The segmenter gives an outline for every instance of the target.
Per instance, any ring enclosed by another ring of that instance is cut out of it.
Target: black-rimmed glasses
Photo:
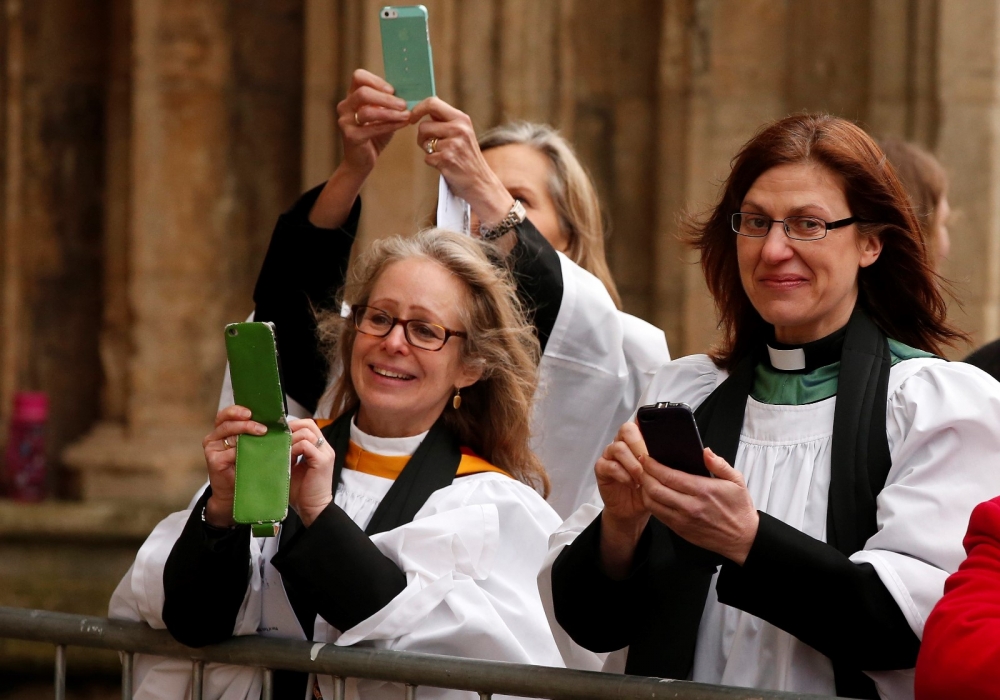
[[[821,239],[825,237],[829,231],[863,221],[854,216],[835,221],[829,222],[817,217],[807,216],[793,216],[778,220],[757,213],[737,212],[732,215],[731,226],[733,231],[742,236],[758,238],[767,236],[772,226],[776,223],[781,223],[785,235],[791,239],[808,241]]]
[[[450,337],[467,338],[467,332],[451,330],[437,324],[415,319],[402,319],[394,317],[386,311],[373,307],[355,304],[351,309],[355,327],[361,333],[377,337],[386,337],[397,324],[402,325],[406,341],[411,345],[422,350],[437,351],[442,349]]]

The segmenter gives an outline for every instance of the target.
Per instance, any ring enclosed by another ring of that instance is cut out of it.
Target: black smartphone
[[[665,466],[699,476],[711,476],[704,464],[703,446],[693,412],[687,404],[682,403],[660,402],[655,404],[640,407],[637,412],[637,422],[650,456]]]

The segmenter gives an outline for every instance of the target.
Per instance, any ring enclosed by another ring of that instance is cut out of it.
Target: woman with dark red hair
[[[575,642],[595,652],[627,649],[626,672],[730,685],[870,698],[912,698],[914,666],[926,617],[942,592],[945,579],[962,561],[962,534],[972,508],[987,493],[1000,493],[1000,385],[976,368],[939,359],[942,346],[964,336],[946,322],[946,308],[907,196],[878,146],[863,130],[848,121],[825,115],[798,115],[767,125],[739,151],[717,207],[689,230],[720,317],[723,339],[713,353],[677,359],[658,372],[640,403],[683,402],[692,406],[705,446],[704,460],[711,477],[688,474],[652,460],[635,423],[626,423],[595,466],[604,509],[585,505],[549,540],[554,618]]]

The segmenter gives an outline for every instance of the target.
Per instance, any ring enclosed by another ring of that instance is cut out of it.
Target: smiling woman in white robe
[[[912,698],[914,666],[926,618],[962,557],[962,536],[971,510],[985,495],[1000,492],[1000,385],[976,368],[935,358],[942,345],[961,337],[945,320],[946,309],[905,193],[875,143],[857,125],[826,115],[798,115],[765,126],[738,154],[718,205],[692,232],[726,334],[715,354],[682,358],[659,370],[640,403],[683,402],[692,408],[706,449],[705,464],[713,478],[680,472],[650,457],[636,423],[625,423],[596,466],[601,501],[584,506],[551,537],[548,563],[539,578],[561,649],[572,649],[570,640],[596,653],[623,651],[625,672],[757,688],[868,698]]]
[[[559,518],[542,497],[548,485],[543,468],[528,447],[531,397],[535,387],[536,338],[522,317],[513,284],[491,264],[482,246],[471,238],[430,230],[409,239],[385,239],[361,260],[347,289],[354,304],[350,320],[329,316],[322,324],[328,335],[338,336],[333,365],[344,368],[330,398],[339,418],[321,429],[312,419],[293,420],[293,459],[289,514],[278,537],[260,540],[232,520],[234,437],[261,432],[245,408],[224,407],[204,444],[210,484],[185,511],[171,515],[156,527],[111,599],[111,617],[146,621],[191,646],[210,644],[234,635],[255,634],[545,665],[561,664],[534,581]],[[189,691],[188,663],[140,656],[135,665],[136,698],[183,698]],[[261,678],[255,670],[210,665],[206,670],[206,698],[258,698]],[[302,700],[315,684],[302,674],[275,672],[275,697]],[[362,698],[398,697],[402,687],[361,680],[350,691]],[[425,688],[420,697],[462,698],[472,694]],[[323,697],[333,697],[329,678],[318,679]]]

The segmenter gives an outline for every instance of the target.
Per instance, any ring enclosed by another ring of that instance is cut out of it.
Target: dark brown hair
[[[752,305],[742,285],[737,261],[736,235],[731,228],[731,215],[739,210],[747,192],[762,173],[779,165],[812,162],[822,165],[840,176],[851,214],[864,222],[856,224],[860,236],[880,236],[883,248],[875,264],[859,270],[859,302],[886,336],[931,353],[941,354],[943,346],[968,337],[946,321],[947,307],[933,272],[920,229],[898,177],[873,139],[862,129],[848,120],[824,114],[799,114],[765,125],[737,152],[719,202],[702,221],[689,221],[686,226],[687,239],[701,254],[701,262],[707,285],[714,298],[724,338],[710,355],[717,365],[728,370],[770,337],[771,329]]]
[[[377,280],[388,266],[406,259],[430,259],[461,281],[468,293],[455,300],[468,337],[461,341],[461,362],[483,370],[480,380],[462,390],[459,411],[449,403],[444,410],[444,420],[461,442],[483,458],[548,497],[549,479],[542,464],[529,446],[530,426],[540,349],[533,327],[528,323],[511,276],[490,261],[491,251],[499,258],[499,252],[469,236],[431,228],[410,237],[395,236],[375,241],[350,268],[350,275],[342,293],[342,302],[366,305]],[[331,400],[334,416],[358,409],[360,401],[350,372],[356,329],[338,313],[329,312],[318,317],[318,334],[336,380],[328,389],[324,400]]]

